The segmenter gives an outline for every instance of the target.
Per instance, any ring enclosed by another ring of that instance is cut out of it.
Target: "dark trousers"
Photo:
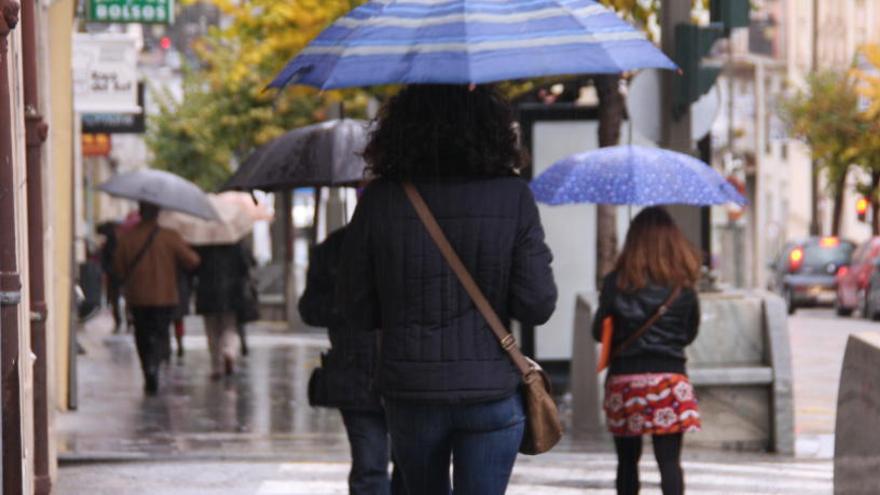
[[[485,403],[454,405],[423,404],[386,400],[385,406],[395,459],[402,472],[408,493],[423,495],[449,495],[451,490],[449,475],[450,456],[453,462],[454,495],[503,495],[506,490],[524,431],[525,417],[521,396],[516,394],[510,398]]]
[[[120,305],[121,289],[120,285],[112,280],[107,280],[107,300],[110,306],[112,315],[114,322],[114,331],[118,331],[121,327],[123,323]]]
[[[132,307],[132,313],[134,321],[136,346],[145,378],[156,377],[161,361],[166,360],[170,352],[170,326],[174,309],[173,307]]]
[[[684,495],[684,479],[680,460],[683,434],[672,434],[670,435],[656,435],[652,437],[654,454],[661,474],[661,486],[663,495]],[[614,438],[618,458],[617,479],[616,483],[618,495],[635,495],[639,493],[640,486],[638,466],[642,451],[642,436]]]
[[[395,466],[392,477],[389,481],[388,470],[390,452],[388,432],[384,412],[369,412],[350,410],[341,410],[351,450],[352,464],[349,476],[349,495],[404,495],[405,493],[399,469]]]

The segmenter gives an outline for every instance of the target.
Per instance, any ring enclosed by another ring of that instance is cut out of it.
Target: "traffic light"
[[[674,112],[677,119],[689,111],[691,104],[695,102],[712,88],[722,69],[719,64],[704,64],[703,59],[711,50],[714,43],[725,35],[725,26],[720,23],[712,23],[706,26],[699,26],[691,24],[680,24],[676,26],[676,52],[675,61],[682,71],[682,75],[677,79],[678,87]]]
[[[711,0],[710,5],[710,18],[713,23],[717,22],[722,24],[727,32],[729,33],[731,29],[744,27],[748,27],[750,23],[749,13],[751,0]]]
[[[866,222],[867,213],[870,203],[867,198],[862,197],[857,200],[856,209],[858,220],[862,222]]]

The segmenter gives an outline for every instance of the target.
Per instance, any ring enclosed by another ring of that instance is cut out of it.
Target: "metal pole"
[[[674,109],[680,75],[673,71],[663,71],[662,80],[662,129],[661,144],[664,148],[693,155],[694,148],[691,136],[691,118],[689,110],[676,118]],[[663,0],[661,10],[661,39],[663,51],[671,58],[675,56],[676,47],[675,30],[677,25],[690,22],[692,0]],[[694,246],[700,246],[702,236],[700,207],[672,205],[668,209],[685,235]]]
[[[293,243],[292,196],[291,190],[287,189],[280,193],[282,209],[277,221],[281,222],[281,228],[280,232],[284,240],[283,262],[284,292],[284,306],[285,318],[288,322],[292,321],[295,295],[295,290],[293,282]]]
[[[23,445],[18,364],[19,360],[19,306],[21,299],[21,280],[18,270],[16,240],[13,157],[12,152],[12,112],[7,59],[8,35],[18,22],[19,4],[13,0],[0,0],[0,329],[0,385],[2,389],[2,447],[3,493],[13,494],[21,492],[23,487],[22,464]]]
[[[703,255],[704,266],[708,269],[712,269],[712,238],[711,207],[703,207],[701,210],[701,251]],[[698,147],[700,155],[700,159],[710,166],[712,163],[712,135],[709,131],[698,143]]]
[[[41,495],[50,493],[51,489],[49,450],[49,434],[48,375],[46,327],[47,310],[45,300],[43,192],[42,187],[42,146],[48,134],[48,128],[40,112],[37,62],[38,58],[37,35],[36,0],[24,0],[21,13],[22,27],[24,92],[26,145],[29,275],[31,315],[31,348],[36,357],[33,371],[34,461],[35,493]]]
[[[819,210],[818,212],[819,190],[819,170],[818,161],[813,157],[811,163],[811,193],[812,199],[810,209],[810,235],[820,235]],[[819,63],[818,47],[819,33],[819,0],[813,0],[812,13],[812,61],[811,70],[814,74],[818,71]]]

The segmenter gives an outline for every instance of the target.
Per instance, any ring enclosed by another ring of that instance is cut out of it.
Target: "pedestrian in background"
[[[364,191],[346,235],[340,277],[339,303],[351,332],[382,332],[377,384],[384,402],[396,465],[401,468],[408,494],[450,494],[450,456],[454,465],[454,493],[466,495],[499,495],[505,492],[524,432],[525,415],[519,387],[523,378],[429,236],[402,188],[402,183],[412,181],[496,312],[506,324],[514,318],[528,326],[546,323],[555,308],[557,293],[551,269],[551,253],[546,244],[535,201],[526,181],[517,176],[521,161],[511,108],[497,91],[487,86],[416,85],[405,88],[385,105],[364,154],[376,179]]]
[[[120,236],[114,259],[114,270],[118,275],[125,292],[126,304],[130,307],[134,322],[136,344],[145,380],[145,391],[149,394],[155,394],[159,388],[158,375],[159,364],[165,357],[169,344],[169,329],[174,309],[179,303],[177,284],[177,268],[194,269],[201,263],[198,254],[187,245],[176,232],[160,227],[157,222],[160,207],[143,201],[140,205],[140,222],[133,228]]]
[[[243,240],[242,243],[242,251],[245,258],[246,270],[242,298],[239,302],[236,314],[236,332],[239,338],[240,348],[240,352],[242,356],[246,356],[250,353],[247,341],[247,323],[259,320],[259,296],[255,277],[253,274],[253,270],[257,263],[252,251],[251,244]]]
[[[178,273],[178,286],[179,302],[173,315],[174,336],[177,344],[177,358],[183,358],[185,351],[183,341],[185,334],[185,317],[190,314],[192,294],[193,273],[189,271],[181,269]]]
[[[203,316],[205,331],[211,358],[211,379],[217,379],[232,375],[234,371],[237,352],[237,317],[248,283],[249,271],[248,256],[242,243],[198,246],[198,251],[203,261],[196,274],[196,313]]]
[[[340,410],[350,446],[352,462],[348,480],[350,495],[400,495],[406,493],[397,465],[389,481],[388,467],[391,456],[389,437],[384,410],[371,383],[378,349],[375,333],[354,331],[347,325],[335,300],[338,271],[346,229],[342,227],[328,236],[323,242],[312,249],[309,258],[306,286],[298,305],[302,320],[309,325],[327,328],[332,348],[323,357],[320,373],[324,380],[310,379],[310,401],[319,406],[335,407]]]
[[[604,280],[593,330],[594,338],[601,340],[604,320],[610,316],[613,327],[610,365],[606,382],[604,405],[608,428],[614,438],[618,461],[616,487],[619,495],[635,495],[640,489],[638,464],[642,451],[642,435],[652,435],[654,454],[660,470],[663,495],[680,495],[684,493],[684,478],[680,460],[684,433],[700,430],[700,418],[695,395],[686,373],[685,348],[696,338],[700,321],[699,300],[694,287],[700,275],[700,257],[665,210],[659,207],[650,207],[640,212],[631,223],[624,247],[614,270]]]
[[[105,276],[105,292],[107,303],[109,304],[114,323],[114,328],[113,333],[119,333],[123,326],[123,323],[120,302],[122,296],[119,276],[117,275],[113,266],[114,256],[118,242],[118,232],[119,228],[117,223],[108,221],[101,224],[97,227],[97,232],[105,237],[102,245],[100,255],[101,266]]]

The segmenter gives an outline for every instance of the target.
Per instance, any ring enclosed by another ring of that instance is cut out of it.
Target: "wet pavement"
[[[154,397],[145,396],[132,334],[111,334],[109,317],[101,315],[80,332],[79,339],[87,353],[79,357],[79,410],[57,416],[58,451],[62,460],[174,457],[249,458],[276,458],[283,453],[287,458],[301,451],[313,459],[316,450],[345,452],[347,448],[340,417],[336,411],[309,407],[306,388],[309,374],[318,361],[321,350],[330,344],[322,333],[289,334],[279,326],[249,325],[249,356],[239,359],[236,376],[220,381],[210,380],[207,346],[199,318],[188,318],[184,346],[186,353],[182,360],[175,357],[162,369],[160,393]]]
[[[56,494],[109,494],[325,495],[347,493],[348,447],[338,411],[308,406],[307,379],[328,342],[323,332],[311,328],[291,333],[282,325],[257,324],[249,328],[250,355],[240,361],[236,376],[219,382],[210,380],[207,347],[199,318],[187,319],[186,356],[163,369],[161,390],[157,397],[145,397],[132,334],[112,335],[110,318],[103,314],[91,322],[78,336],[87,353],[79,357],[79,410],[56,415],[56,427],[60,465]],[[829,494],[832,490],[832,469],[830,460],[793,459],[764,454],[743,454],[686,449],[684,455],[689,494],[759,494],[810,495]],[[518,458],[509,493],[530,495],[582,493],[614,494],[615,459],[608,442],[585,444],[566,439],[552,454]],[[659,494],[659,477],[648,447],[643,460],[643,494]]]

